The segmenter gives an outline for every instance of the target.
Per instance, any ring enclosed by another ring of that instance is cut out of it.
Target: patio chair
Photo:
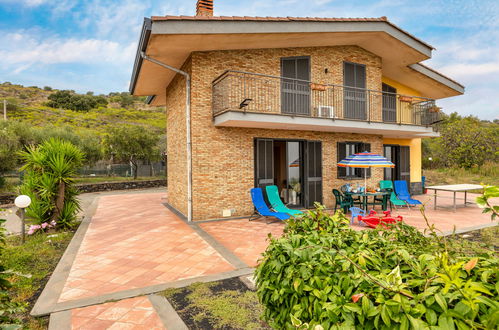
[[[384,180],[380,181],[380,189],[382,190],[389,191],[391,192],[389,200],[390,205],[390,209],[395,208],[396,210],[398,206],[402,207],[407,206],[410,210],[410,205],[404,201],[399,199],[395,193],[393,187],[393,182],[390,180]]]
[[[360,215],[362,216],[366,216],[366,211],[360,208],[356,207],[352,207],[349,209],[351,213],[351,219],[350,224],[352,224],[354,223],[354,219]]]
[[[340,191],[336,189],[332,189],[332,192],[335,197],[336,202],[335,203],[334,211],[335,213],[338,207],[339,207],[343,209],[344,213],[347,213],[348,209],[348,208],[353,207],[353,199],[349,199],[344,197],[344,196]]]
[[[286,220],[290,218],[290,215],[280,212],[274,212],[270,210],[264,200],[263,193],[261,188],[251,188],[251,196],[253,204],[255,208],[255,213],[250,217],[249,221],[255,220],[263,217],[267,219],[267,218],[271,217],[276,218],[279,220]]]
[[[423,204],[418,200],[412,199],[410,195],[408,190],[407,183],[405,180],[396,180],[394,183],[395,188],[395,192],[398,198],[399,199],[406,202],[409,205],[418,205]]]
[[[288,208],[282,201],[279,196],[278,187],[274,185],[270,185],[272,186],[267,186],[265,187],[268,200],[271,205],[271,207],[274,211],[282,213],[286,213],[292,216],[298,216],[303,214],[303,211]]]

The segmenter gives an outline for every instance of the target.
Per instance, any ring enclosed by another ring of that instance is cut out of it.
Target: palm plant
[[[26,211],[27,216],[32,219],[35,223],[41,224],[45,222],[55,222],[65,227],[70,227],[76,218],[77,213],[80,208],[77,198],[78,192],[74,184],[74,179],[77,169],[82,166],[84,159],[84,154],[78,147],[67,141],[55,138],[51,138],[38,146],[29,146],[26,151],[21,152],[21,157],[25,164],[21,169],[25,171],[24,181],[21,187],[21,193],[30,196],[32,202]]]

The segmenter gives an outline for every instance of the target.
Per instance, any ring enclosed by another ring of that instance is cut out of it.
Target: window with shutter
[[[338,162],[344,159],[348,156],[352,154],[366,151],[371,152],[371,146],[369,143],[355,142],[337,142],[337,162]],[[353,168],[337,167],[338,178],[347,179],[364,178],[364,169],[358,168]],[[367,169],[367,177],[371,177],[371,169]]]

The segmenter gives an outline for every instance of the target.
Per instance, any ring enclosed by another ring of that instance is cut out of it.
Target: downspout
[[[188,207],[187,218],[188,222],[192,222],[192,154],[191,131],[191,113],[190,109],[191,97],[191,80],[190,75],[186,72],[173,67],[152,58],[148,57],[142,50],[141,55],[142,58],[160,66],[173,71],[184,76],[186,80],[186,115],[186,126],[187,160],[188,186],[187,189],[187,201]]]

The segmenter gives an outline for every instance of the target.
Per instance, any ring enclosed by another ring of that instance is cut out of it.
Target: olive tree
[[[158,146],[159,140],[159,136],[154,132],[146,129],[140,126],[127,125],[124,126],[112,128],[104,139],[104,147],[107,155],[114,160],[125,161],[129,161],[133,168],[134,179],[138,178],[137,177],[138,162],[141,160],[153,161],[159,158],[160,154]]]

